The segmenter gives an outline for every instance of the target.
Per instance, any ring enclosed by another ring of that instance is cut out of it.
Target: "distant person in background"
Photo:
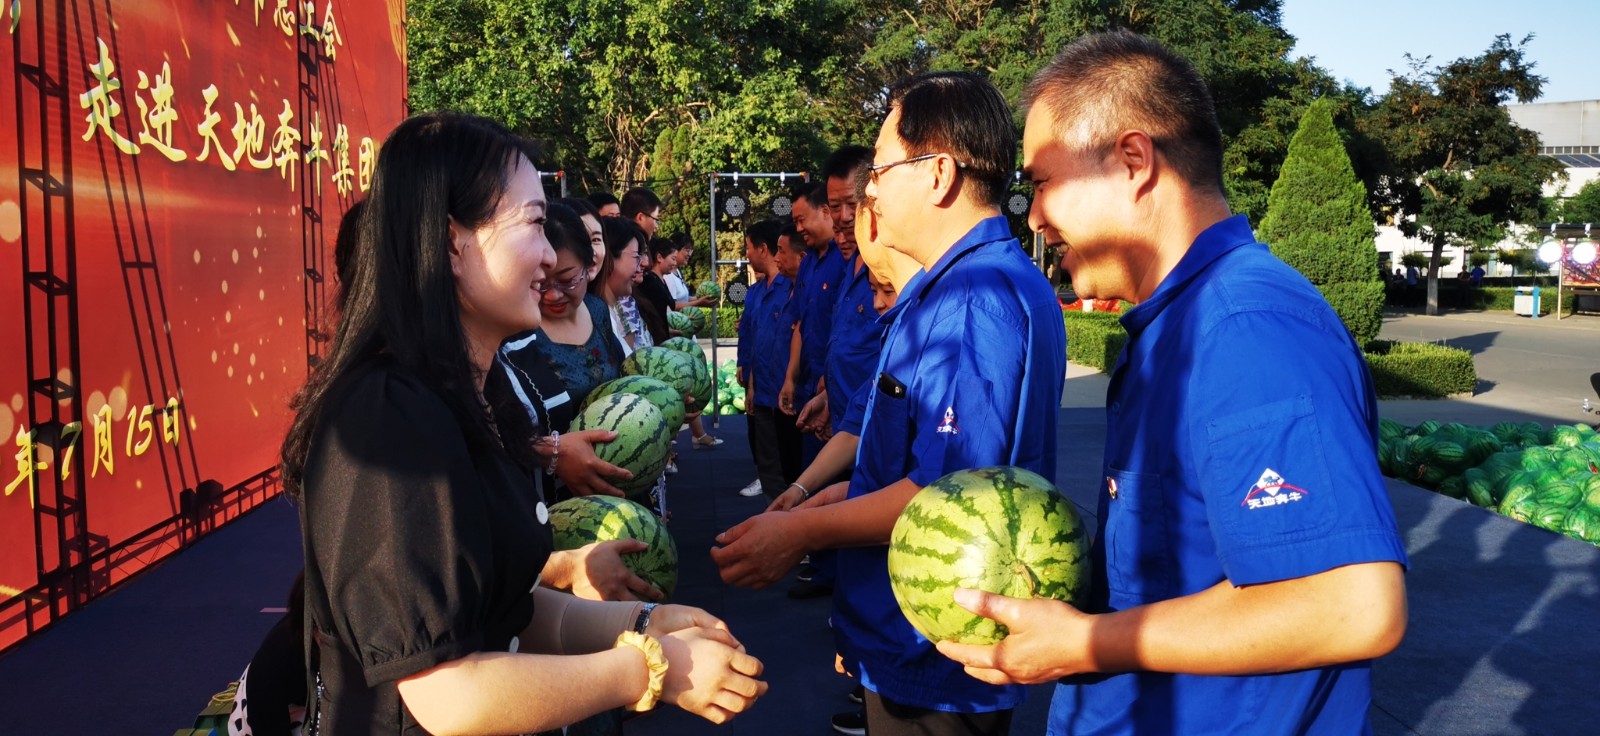
[[[1407,287],[1416,287],[1418,280],[1418,272],[1415,266],[1407,265],[1405,273],[1405,280]]]
[[[1486,274],[1484,267],[1480,264],[1474,265],[1470,272],[1471,283],[1473,287],[1481,287],[1483,279]]]
[[[604,253],[604,247],[599,220],[602,215],[589,200],[580,198],[570,197],[558,199],[554,203],[563,205],[578,213],[586,229],[594,259],[588,272],[591,282],[597,274],[600,264],[600,260]]]
[[[648,304],[647,323],[655,334],[654,322],[659,321],[661,330],[656,336],[655,344],[659,344],[673,336],[667,321],[668,310],[673,300],[663,276],[675,268],[675,258],[678,251],[677,244],[669,239],[658,237],[650,240],[649,253],[652,259],[648,267],[642,270],[642,281],[635,287],[635,297],[643,300],[640,305]]]
[[[674,309],[680,311],[686,307],[692,306],[699,307],[714,306],[716,302],[712,297],[697,297],[682,274],[681,268],[690,263],[694,248],[693,241],[685,235],[678,245],[672,269],[663,275],[664,281],[674,300]]]
[[[587,199],[596,211],[598,217],[621,217],[621,209],[619,201],[615,196],[607,192],[597,192],[589,194]]]
[[[638,227],[646,240],[655,237],[660,224],[662,203],[658,196],[650,189],[643,187],[635,187],[624,193],[620,203],[620,217]]]
[[[605,255],[594,283],[594,294],[603,300],[608,309],[610,327],[624,348],[624,356],[631,354],[637,347],[620,298],[632,296],[633,281],[640,268],[642,244],[646,242],[646,238],[639,228],[623,218],[601,218],[602,234],[605,245]]]

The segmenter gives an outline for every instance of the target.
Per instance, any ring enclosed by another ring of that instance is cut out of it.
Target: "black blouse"
[[[397,681],[475,652],[516,650],[516,637],[532,618],[532,591],[552,548],[548,517],[534,481],[497,446],[476,446],[441,397],[414,375],[390,363],[380,363],[340,381],[322,414],[308,455],[300,511],[306,562],[307,625],[315,637],[314,660],[322,682],[320,734],[425,734],[398,697]]]

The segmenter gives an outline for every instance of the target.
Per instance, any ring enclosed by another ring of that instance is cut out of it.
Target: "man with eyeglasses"
[[[720,535],[713,554],[727,583],[758,587],[776,581],[808,549],[840,550],[832,623],[845,667],[857,673],[867,690],[867,730],[875,736],[906,734],[1003,734],[1009,731],[1013,709],[1024,699],[1022,686],[981,683],[941,654],[906,621],[889,587],[886,546],[895,520],[919,489],[954,470],[997,465],[1021,466],[1050,479],[1055,477],[1056,421],[1065,371],[1065,337],[1059,303],[1045,277],[1025,255],[999,210],[1016,157],[1016,136],[1009,107],[996,89],[977,74],[941,72],[909,77],[890,90],[890,110],[877,139],[872,179],[865,190],[885,243],[921,264],[924,271],[884,316],[887,332],[870,391],[852,479],[819,492],[793,511],[763,513]]]

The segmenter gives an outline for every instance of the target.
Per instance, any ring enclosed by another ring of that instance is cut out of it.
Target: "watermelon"
[[[630,375],[601,384],[594,389],[578,408],[581,412],[602,397],[614,394],[627,394],[640,396],[646,399],[661,412],[663,420],[670,431],[674,434],[684,423],[686,412],[686,405],[680,393],[666,383],[648,376]]]
[[[680,336],[671,338],[661,343],[658,347],[664,347],[696,357],[702,360],[706,360],[706,355],[704,350],[697,341],[688,337]]]
[[[676,311],[669,311],[667,317],[669,329],[687,335],[692,334],[692,323],[687,316],[680,312]]]
[[[571,424],[571,430],[605,429],[617,432],[616,440],[595,445],[594,450],[600,459],[630,471],[634,475],[631,480],[612,479],[612,484],[626,493],[645,491],[654,485],[663,472],[669,456],[672,434],[660,411],[645,397],[627,394],[610,394],[597,399],[575,417]]]
[[[1434,420],[1427,420],[1416,426],[1412,431],[1412,435],[1425,437],[1433,434],[1440,428],[1441,424]]]
[[[697,307],[685,307],[681,313],[689,320],[690,326],[690,330],[684,330],[685,334],[696,335],[704,334],[707,324],[707,313],[703,308]]]
[[[1591,543],[1600,544],[1600,511],[1589,507],[1579,507],[1569,511],[1560,530],[1569,536]]]
[[[1089,588],[1088,540],[1076,507],[1045,479],[1026,470],[1011,466],[953,472],[921,490],[911,499],[893,527],[887,561],[892,591],[908,621],[929,641],[952,640],[965,643],[991,644],[1007,636],[1007,628],[991,620],[973,615],[955,603],[952,596],[957,587],[976,589],[1018,598],[1048,597],[1081,606]]]
[[[674,349],[658,346],[636,351],[625,360],[622,367],[624,374],[649,376],[665,382],[684,397],[687,411],[692,413],[698,411],[713,398],[714,385],[711,379],[709,369],[703,361]]]
[[[555,547],[558,551],[576,549],[593,543],[622,539],[632,539],[644,542],[650,546],[644,551],[622,555],[623,562],[630,570],[668,596],[675,590],[678,574],[678,555],[674,541],[662,521],[642,505],[624,499],[606,496],[581,496],[562,501],[549,508]]]
[[[712,281],[705,281],[699,285],[696,292],[696,296],[701,297],[709,297],[713,299],[720,299],[722,291],[719,285]]]

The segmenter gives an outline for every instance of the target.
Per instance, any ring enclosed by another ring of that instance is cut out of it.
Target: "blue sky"
[[[1508,33],[1516,40],[1532,32],[1535,36],[1528,46],[1528,56],[1536,65],[1534,71],[1547,79],[1539,102],[1551,102],[1600,99],[1600,46],[1594,35],[1600,28],[1600,0],[1283,0],[1283,26],[1298,40],[1291,56],[1312,56],[1336,78],[1364,86],[1381,95],[1389,89],[1389,70],[1406,71],[1405,55],[1432,56],[1433,66],[1484,52],[1497,34]]]

